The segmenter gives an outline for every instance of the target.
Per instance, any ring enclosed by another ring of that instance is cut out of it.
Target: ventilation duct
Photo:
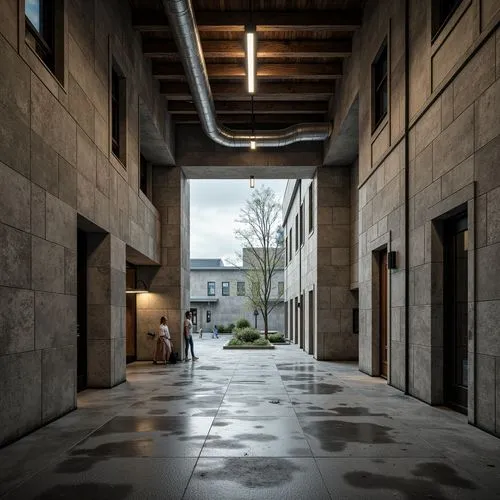
[[[281,147],[303,141],[323,141],[330,136],[332,128],[330,123],[299,124],[280,130],[256,132],[250,134],[231,130],[217,123],[215,108],[202,51],[201,44],[190,0],[163,0],[168,19],[184,68],[192,96],[204,131],[211,139],[220,144],[229,147],[250,147],[250,141],[255,141],[257,147]]]

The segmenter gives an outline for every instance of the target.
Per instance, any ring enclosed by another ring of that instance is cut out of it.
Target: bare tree
[[[268,333],[268,319],[271,312],[281,301],[284,292],[277,287],[273,287],[273,279],[279,269],[283,268],[283,258],[284,254],[283,235],[281,224],[281,206],[277,200],[274,191],[269,188],[263,187],[254,191],[251,197],[240,211],[239,216],[235,221],[240,225],[235,231],[235,236],[242,243],[243,249],[242,260],[247,282],[246,295],[254,308],[261,313],[264,323],[264,332],[267,339]],[[273,294],[273,290],[278,291]]]

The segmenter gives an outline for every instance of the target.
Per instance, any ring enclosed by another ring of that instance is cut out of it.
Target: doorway
[[[468,222],[466,213],[462,213],[458,216],[445,222],[444,229],[444,320],[443,328],[444,344],[444,398],[447,405],[463,413],[467,413],[468,397],[468,265]]]
[[[127,293],[126,296],[126,364],[130,363],[137,360],[137,295],[134,293]],[[126,289],[136,289],[136,277],[137,269],[128,263],[127,262],[126,277]]]
[[[314,354],[314,290],[309,290],[309,302],[308,306],[309,314],[309,345],[308,354]]]
[[[379,252],[379,336],[380,340],[379,349],[379,357],[380,361],[379,365],[380,376],[387,379],[388,369],[388,335],[387,326],[388,320],[387,285],[387,277],[388,273],[387,262],[387,251],[385,249]]]
[[[81,391],[87,387],[87,234],[78,228],[77,235],[77,391]]]
[[[304,350],[305,344],[305,310],[304,312],[305,305],[304,298],[304,294],[301,294],[300,299],[300,348]]]

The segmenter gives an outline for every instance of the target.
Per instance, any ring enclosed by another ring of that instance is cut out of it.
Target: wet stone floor
[[[198,361],[165,366],[142,362],[131,364],[127,370],[127,382],[110,390],[88,390],[78,394],[78,409],[0,451],[0,498],[5,499],[108,499],[315,499],[500,499],[500,440],[467,424],[465,417],[445,408],[433,408],[388,386],[384,380],[367,376],[358,371],[355,363],[318,362],[293,345],[258,352],[221,350],[225,339],[195,339]]]

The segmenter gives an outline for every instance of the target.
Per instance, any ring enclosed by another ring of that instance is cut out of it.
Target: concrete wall
[[[76,403],[76,268],[77,228],[83,220],[86,229],[102,233],[98,254],[89,255],[89,324],[99,310],[104,318],[98,329],[89,329],[88,383],[97,386],[110,386],[123,380],[125,363],[124,344],[125,321],[123,311],[126,245],[138,251],[151,263],[159,262],[159,213],[138,190],[139,136],[139,96],[152,115],[160,121],[165,112],[148,64],[142,57],[140,37],[131,28],[128,4],[122,2],[73,0],[65,2],[64,32],[59,49],[65,63],[57,80],[24,41],[24,1],[6,0],[1,6],[0,25],[0,255],[0,391],[2,395],[0,445],[16,438],[74,408]],[[119,63],[127,80],[126,155],[124,167],[110,152],[109,90],[110,62],[113,57]]]
[[[247,297],[237,295],[237,282],[245,282],[245,272],[237,268],[226,267],[228,268],[199,269],[195,268],[191,269],[190,277],[191,297],[207,297],[207,281],[214,281],[216,285],[215,297],[209,297],[218,301],[213,303],[192,302],[190,307],[198,309],[198,322],[197,327],[206,330],[211,330],[214,325],[236,323],[238,319],[245,318],[250,322],[251,326],[255,325],[254,308]],[[268,320],[268,329],[284,332],[284,308],[282,302],[271,311]],[[276,273],[273,279],[271,298],[278,298],[278,282],[284,282],[283,270]],[[222,281],[230,283],[230,296],[222,296]],[[260,313],[257,318],[257,328],[264,329],[263,317]],[[206,310],[211,310],[211,323],[206,322]]]
[[[356,298],[350,290],[351,278],[351,198],[350,194],[351,172],[350,167],[320,167],[313,180],[299,180],[299,189],[293,190],[290,184],[285,197],[287,210],[284,227],[289,240],[292,227],[292,260],[288,262],[286,270],[286,300],[294,302],[289,307],[288,330],[292,339],[317,359],[357,359],[358,345],[358,336],[352,333],[352,310],[356,305]],[[304,208],[304,242],[297,251],[295,245],[296,217],[302,204]],[[309,232],[309,188],[312,184],[313,202],[313,229]],[[302,304],[298,311],[295,306],[295,297]]]
[[[383,248],[396,251],[398,267],[389,274],[389,383],[404,390],[407,370],[409,393],[432,404],[443,403],[443,327],[442,245],[441,222],[461,208],[467,209],[469,221],[469,398],[468,413],[470,421],[489,431],[498,433],[500,413],[498,402],[498,353],[493,346],[499,345],[498,333],[492,326],[499,318],[496,262],[500,260],[496,247],[498,242],[497,205],[498,121],[498,38],[499,5],[488,1],[464,1],[435,40],[431,43],[430,24],[430,3],[410,1],[409,62],[409,91],[407,96],[404,87],[404,11],[402,3],[381,1],[368,4],[359,37],[359,51],[352,55],[361,60],[360,74],[369,74],[372,61],[383,39],[387,37],[389,45],[389,111],[386,119],[373,133],[370,125],[371,93],[368,78],[359,81],[359,260],[360,346],[360,369],[373,375],[379,374],[378,289],[377,251]],[[408,279],[408,368],[405,353],[405,280]],[[407,203],[409,218],[408,250],[405,249],[405,207]],[[409,118],[408,136],[404,128],[404,100],[408,98]],[[408,175],[408,198],[405,197],[405,169]],[[409,270],[405,270],[405,251],[409,251]],[[406,140],[409,154],[405,162]]]

